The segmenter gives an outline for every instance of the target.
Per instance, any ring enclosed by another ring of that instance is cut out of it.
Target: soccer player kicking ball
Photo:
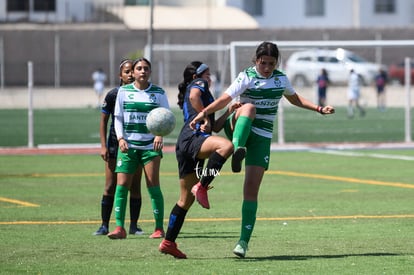
[[[196,116],[190,124],[191,129],[196,129],[197,124],[210,114],[222,109],[238,96],[242,105],[228,118],[224,129],[228,138],[232,140],[235,152],[233,156],[232,167],[236,173],[241,164],[240,156],[244,157],[242,153],[245,149],[245,175],[242,207],[242,217],[240,238],[233,251],[236,256],[245,258],[248,246],[255,224],[258,205],[258,195],[263,176],[269,165],[271,140],[273,129],[273,122],[277,113],[279,101],[283,96],[293,105],[325,115],[335,113],[333,106],[318,106],[296,93],[285,74],[276,69],[280,62],[280,54],[277,46],[270,42],[263,42],[257,47],[254,61],[254,65],[239,73],[238,77],[222,95]],[[240,151],[239,155],[235,154]]]

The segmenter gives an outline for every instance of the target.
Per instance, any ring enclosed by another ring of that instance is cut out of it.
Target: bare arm
[[[213,130],[215,132],[219,132],[224,126],[227,118],[238,108],[242,106],[243,105],[239,102],[237,102],[233,104],[232,103],[226,111],[226,112],[221,115],[218,119],[216,119]]]
[[[296,93],[293,95],[285,95],[286,98],[291,104],[296,106],[302,108],[315,111],[320,113],[324,115],[327,114],[331,114],[335,113],[335,109],[331,106],[324,106],[324,107],[316,105],[305,98]]]
[[[222,109],[228,105],[231,101],[232,99],[229,95],[225,94],[224,94],[219,97],[219,98],[209,105],[194,118],[190,123],[190,128],[195,129],[196,124],[204,119],[210,114]]]
[[[190,103],[194,109],[198,112],[202,111],[204,107],[203,103],[201,99],[201,93],[200,89],[193,87],[190,91],[189,99]],[[203,122],[200,126],[200,130],[205,133],[210,133],[211,131],[211,124],[209,119],[207,116],[203,118]]]

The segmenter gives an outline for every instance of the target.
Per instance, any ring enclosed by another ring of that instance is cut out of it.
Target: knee
[[[240,115],[248,116],[250,118],[254,119],[256,115],[256,106],[251,103],[246,103],[241,107],[240,108]]]
[[[234,149],[233,143],[229,140],[225,139],[222,139],[220,143],[216,145],[220,145],[214,150],[222,156],[226,158],[227,158],[233,153]]]
[[[231,155],[234,151],[234,146],[232,142],[230,141],[229,140],[226,144],[225,149],[227,154],[225,155]]]
[[[116,181],[110,181],[106,183],[104,190],[104,195],[114,195],[115,193],[116,185],[117,185]]]
[[[131,185],[130,192],[130,197],[137,198],[141,198],[141,190],[139,189],[133,188]]]

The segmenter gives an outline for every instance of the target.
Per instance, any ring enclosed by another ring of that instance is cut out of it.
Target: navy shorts
[[[185,133],[181,133],[178,139],[176,146],[176,158],[178,162],[179,178],[182,178],[187,175],[196,172],[197,168],[203,167],[204,163],[204,159],[198,159],[197,156],[200,150],[203,143],[210,135],[201,133],[194,133],[187,131]]]
[[[110,134],[108,137],[107,142],[107,146],[109,154],[109,158],[111,159],[115,159],[117,158],[118,146],[118,141],[116,136]]]

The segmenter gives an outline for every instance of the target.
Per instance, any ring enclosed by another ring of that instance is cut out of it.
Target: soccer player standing
[[[135,171],[142,165],[146,178],[147,189],[150,195],[155,221],[155,230],[150,236],[150,238],[164,238],[163,224],[164,210],[164,201],[159,178],[160,162],[162,157],[163,139],[161,136],[155,136],[149,132],[146,126],[146,117],[151,110],[158,107],[162,107],[169,108],[168,99],[164,90],[149,81],[151,74],[151,64],[146,58],[140,58],[134,61],[133,66],[134,82],[120,88],[116,99],[114,115],[115,117],[115,129],[119,146],[116,168],[117,176],[117,185],[115,193],[115,207],[116,229],[107,236],[112,239],[122,239],[126,238],[126,232],[124,226],[126,203],[128,193]]]
[[[118,143],[114,127],[114,115],[115,102],[119,87],[117,87],[109,91],[105,97],[102,109],[100,123],[101,156],[105,163],[105,186],[101,201],[101,213],[102,223],[98,230],[92,235],[107,235],[109,232],[109,226],[110,218],[113,206],[115,190],[117,182],[116,179],[115,166],[118,147]],[[142,166],[137,171],[131,184],[130,203],[130,224],[129,233],[131,234],[140,235],[144,233],[137,223],[139,218],[142,203],[141,194],[141,188],[140,184],[142,172]],[[131,83],[134,81],[132,68],[133,60],[125,59],[120,62],[119,69],[120,86]],[[111,123],[108,133],[108,122],[111,117]]]

